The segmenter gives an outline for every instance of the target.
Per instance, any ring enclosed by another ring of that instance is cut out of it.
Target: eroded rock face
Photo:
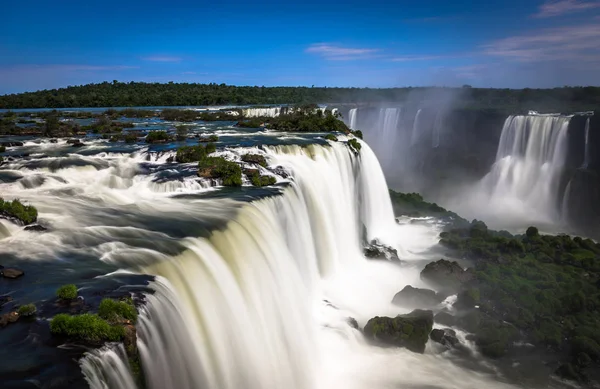
[[[47,230],[48,229],[38,224],[34,224],[25,227],[24,230],[29,231],[31,231],[42,232]]]
[[[377,241],[373,241],[364,248],[364,254],[366,258],[380,260],[384,260],[396,262],[400,262],[397,251],[391,247],[381,244]]]
[[[457,321],[457,319],[451,314],[443,311],[438,313],[434,316],[434,321],[439,324],[447,326],[452,326],[456,325]]]
[[[423,353],[430,333],[433,326],[433,315],[432,311],[420,310],[415,310],[406,315],[400,315],[394,318],[386,317],[375,317],[369,320],[364,329],[365,337],[382,345],[390,346],[403,347],[411,351],[419,353]]]
[[[393,297],[392,303],[399,306],[419,308],[428,308],[436,306],[443,301],[444,297],[438,294],[433,290],[417,288],[407,285]]]
[[[422,271],[420,275],[421,279],[433,285],[438,288],[446,294],[454,294],[458,292],[464,284],[474,279],[474,275],[470,270],[465,270],[455,261],[449,261],[441,258],[439,261],[429,263]]]

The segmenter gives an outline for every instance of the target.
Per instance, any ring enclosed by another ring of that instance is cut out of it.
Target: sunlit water
[[[346,320],[354,317],[362,328],[373,315],[395,315],[409,310],[391,304],[392,297],[406,285],[424,286],[418,275],[427,260],[439,259],[429,249],[436,244],[440,227],[435,220],[395,221],[381,167],[366,143],[357,156],[340,141],[327,146],[324,140],[297,134],[277,134],[213,125],[212,131],[222,135],[219,154],[237,160],[248,150],[265,155],[270,166],[261,172],[276,175],[275,167],[284,168],[291,177],[277,176],[278,184],[271,188],[221,189],[218,183],[197,179],[194,164],[167,163],[177,145],[158,146],[111,144],[103,140],[87,140],[85,148],[73,149],[63,141],[55,144],[34,140],[8,151],[11,155],[30,154],[0,167],[0,191],[5,198],[19,198],[39,208],[40,222],[50,228],[44,233],[29,232],[3,220],[0,225],[0,251],[5,265],[21,266],[28,272],[21,285],[38,282],[36,288],[2,285],[2,293],[11,293],[19,302],[49,300],[57,286],[71,281],[85,290],[100,291],[144,287],[140,274],[158,276],[147,286],[152,289],[138,324],[138,340],[147,386],[151,388],[375,388],[458,388],[505,387],[501,377],[483,361],[476,370],[460,367],[452,353],[441,353],[431,344],[424,355],[372,346]],[[121,347],[114,346],[90,352],[80,363],[88,384],[94,388],[130,388],[135,386]],[[30,358],[7,363],[0,373],[17,380],[11,371],[26,365],[50,371],[48,356],[61,352],[48,346],[40,350],[29,333],[6,334],[14,340],[3,349],[3,361],[12,352],[25,352]],[[365,237],[396,247],[403,261],[402,265],[364,259],[361,248]],[[40,310],[41,320],[51,317],[50,310]],[[35,378],[43,382],[44,373]]]

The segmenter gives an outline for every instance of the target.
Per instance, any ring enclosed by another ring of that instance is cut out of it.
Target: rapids
[[[74,152],[64,144],[32,143],[30,157],[10,161],[0,169],[2,197],[22,199],[38,208],[40,221],[50,229],[41,235],[1,222],[0,226],[0,253],[41,280],[43,288],[14,294],[20,300],[49,299],[56,286],[67,281],[100,291],[109,282],[127,290],[138,283],[137,275],[153,275],[136,329],[147,388],[291,389],[350,388],[500,388],[508,386],[494,368],[474,355],[473,367],[463,367],[453,353],[440,354],[431,343],[423,356],[406,350],[372,347],[347,321],[354,317],[361,327],[374,315],[395,315],[409,311],[391,304],[392,296],[406,285],[423,286],[418,274],[427,261],[439,258],[431,249],[436,243],[441,226],[433,219],[395,221],[384,175],[373,151],[365,142],[357,156],[342,142],[326,143],[316,139],[308,147],[284,142],[258,147],[238,141],[238,147],[225,146],[221,154],[236,160],[247,150],[265,155],[272,175],[277,167],[289,172],[272,188],[227,190],[196,178],[193,164],[174,164],[166,161],[175,151],[136,145],[121,151],[101,140],[90,141],[87,147]],[[92,388],[134,388],[135,383],[121,345],[113,344],[88,353],[79,363],[87,382]],[[365,241],[377,240],[398,249],[403,265],[365,259],[361,251]],[[395,122],[397,113],[391,113],[384,122]]]

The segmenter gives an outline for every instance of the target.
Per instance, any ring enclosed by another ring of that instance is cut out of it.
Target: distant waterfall
[[[485,205],[501,213],[511,212],[531,215],[535,218],[545,218],[557,221],[559,212],[559,201],[562,197],[559,191],[559,182],[567,151],[567,133],[570,117],[543,115],[534,116],[510,116],[504,123],[495,162],[490,173],[481,181],[490,195],[490,201]]]
[[[436,113],[436,115],[432,132],[432,148],[438,148],[440,145],[440,139],[441,133],[443,129],[443,115],[441,110]]]
[[[411,140],[410,144],[415,146],[418,142],[420,135],[420,117],[423,109],[419,109],[415,117],[412,130]]]
[[[319,365],[316,338],[317,325],[311,320],[313,299],[319,292],[319,280],[363,262],[360,237],[364,225],[369,238],[386,242],[396,225],[386,184],[377,159],[365,142],[357,157],[342,142],[330,146],[275,146],[267,149],[268,160],[291,171],[294,179],[281,195],[256,201],[244,206],[224,230],[215,231],[210,238],[187,238],[181,243],[188,248],[179,255],[142,268],[142,272],[159,276],[152,286],[156,292],[147,296],[148,303],[138,319],[138,343],[148,389],[179,388],[261,389],[266,388],[310,389],[318,387],[316,372]],[[101,371],[88,375],[97,376]]]
[[[249,108],[243,109],[243,116],[248,118],[259,117],[275,117],[279,116],[282,112],[282,107],[271,107],[267,108]]]
[[[588,117],[586,121],[585,128],[585,142],[584,159],[583,168],[588,168],[590,163],[590,159],[589,140],[590,118],[591,117]]]
[[[358,109],[356,108],[352,108],[349,112],[349,125],[350,129],[355,130],[357,129],[357,113]]]

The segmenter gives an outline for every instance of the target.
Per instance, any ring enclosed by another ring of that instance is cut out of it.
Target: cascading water
[[[416,113],[412,129],[411,141],[410,142],[411,146],[413,146],[417,144],[421,135],[420,128],[420,118],[422,110],[423,109],[418,109],[417,113]]]
[[[259,117],[276,117],[280,115],[282,111],[282,107],[271,107],[267,108],[248,108],[243,110],[243,116],[248,118]]]
[[[590,118],[589,116],[586,120],[585,129],[585,144],[584,157],[583,168],[588,168],[590,163],[589,136],[590,122]]]
[[[349,112],[349,125],[350,129],[355,130],[357,129],[357,113],[358,109],[356,108],[352,108]]]
[[[521,225],[525,223],[552,224],[560,220],[562,193],[560,193],[560,180],[567,154],[567,131],[571,117],[554,115],[537,115],[511,116],[506,119],[502,131],[495,162],[490,171],[481,181],[478,187],[470,189],[464,197],[468,203],[453,204],[459,211],[468,216],[479,217],[490,222],[498,228],[512,228],[507,222]],[[476,204],[477,212],[473,214],[473,204]]]

